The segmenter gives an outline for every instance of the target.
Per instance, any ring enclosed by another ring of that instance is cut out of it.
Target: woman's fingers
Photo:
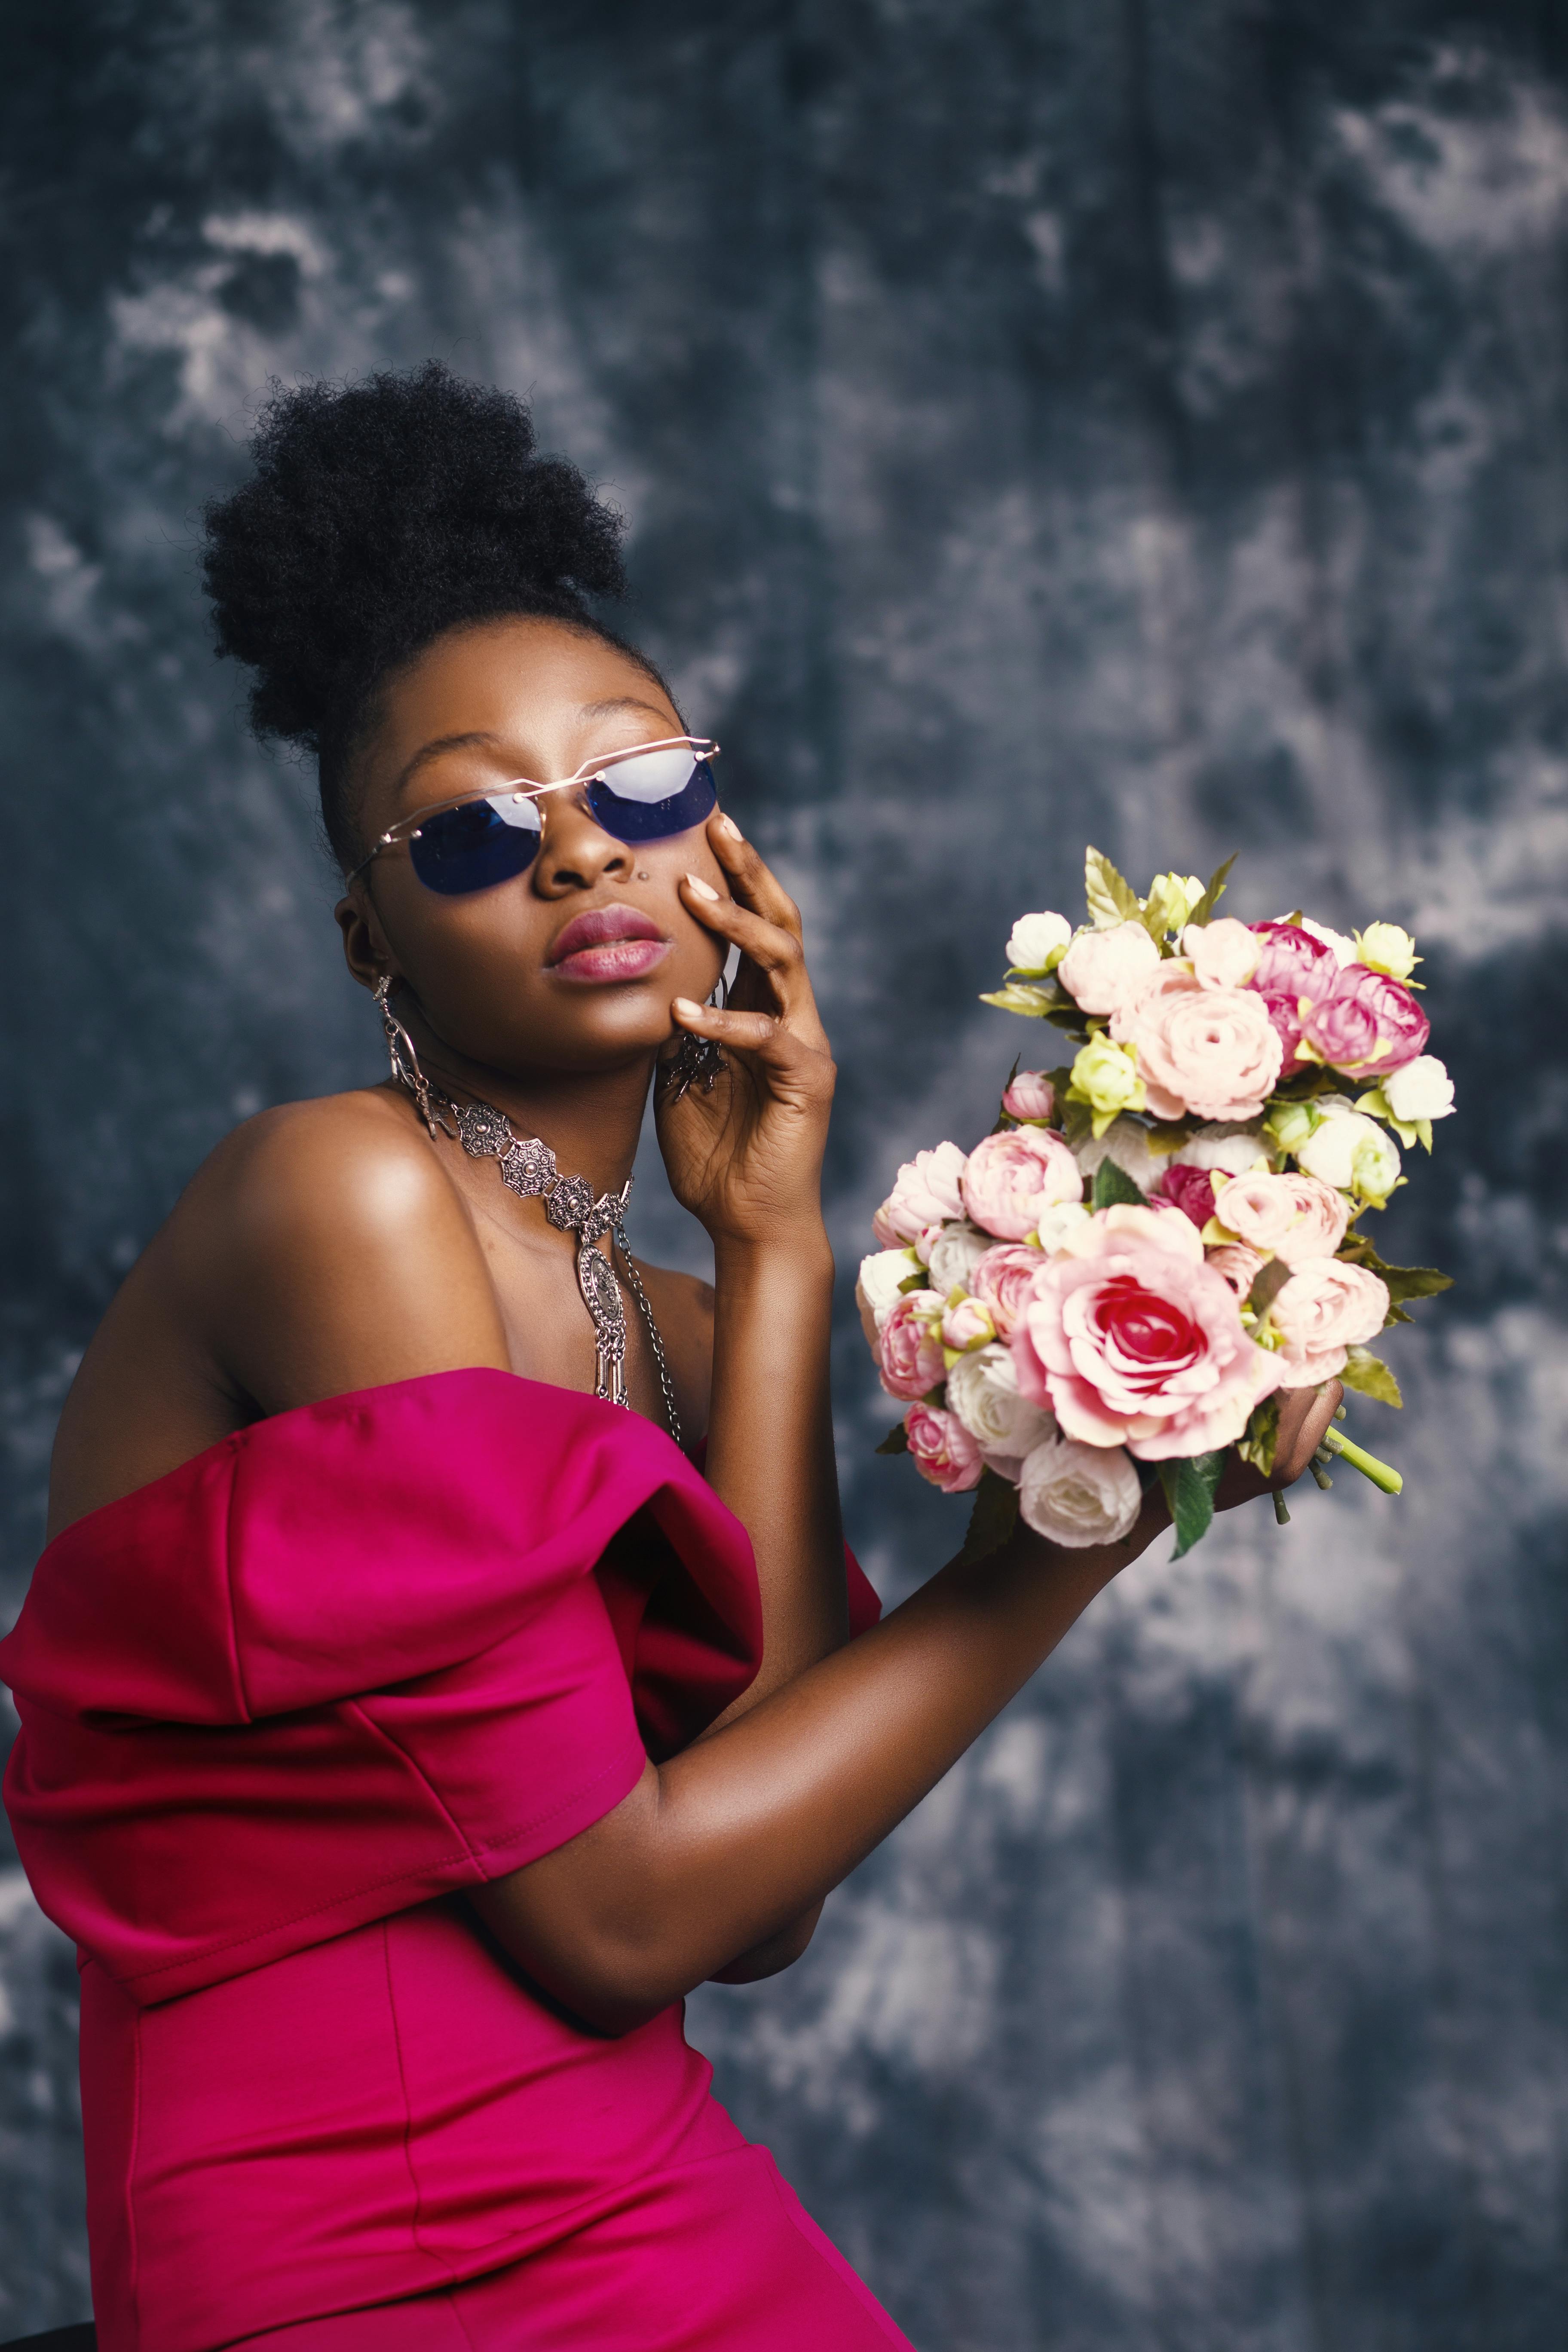
[[[766,979],[779,1013],[815,1043],[825,1044],[798,932],[717,893],[702,877],[689,873],[679,885],[683,902],[693,916],[719,937],[739,948],[745,961]]]
[[[1342,1398],[1342,1386],[1337,1380],[1327,1382],[1321,1389],[1287,1391],[1280,1399],[1279,1423],[1271,1486],[1281,1487],[1294,1483],[1304,1472],[1323,1439]]]
[[[672,1013],[678,1026],[762,1064],[774,1082],[831,1096],[837,1074],[825,1041],[820,1045],[775,1017],[756,1012],[712,1008],[679,996],[672,1001]]]
[[[753,847],[746,841],[732,819],[719,811],[707,822],[708,843],[730,881],[732,893],[740,902],[768,921],[801,939],[802,926],[798,908]]]

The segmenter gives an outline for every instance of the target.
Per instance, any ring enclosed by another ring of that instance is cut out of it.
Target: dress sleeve
[[[626,1661],[595,1570],[616,1534],[643,1513],[701,1589],[720,1633],[711,1698],[721,1705],[754,1673],[760,1615],[745,1533],[658,1431],[593,1401],[489,1371],[441,1375],[276,1417],[68,1531],[44,1557],[18,1626],[0,1651],[24,1722],[5,1789],[21,1853],[45,1910],[142,2004],[219,1980],[438,1895],[503,1874],[564,1843],[621,1801],[646,1767]]]

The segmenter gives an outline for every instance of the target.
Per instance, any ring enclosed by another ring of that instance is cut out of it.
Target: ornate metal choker
[[[422,1072],[411,1037],[390,1008],[390,982],[384,979],[374,992],[384,1022],[393,1077],[411,1094],[432,1139],[440,1132],[459,1142],[469,1157],[496,1159],[502,1182],[518,1196],[542,1198],[549,1224],[577,1236],[576,1273],[579,1287],[595,1328],[596,1355],[595,1397],[630,1409],[625,1377],[626,1324],[625,1305],[613,1264],[596,1244],[607,1234],[622,1254],[626,1277],[649,1334],[671,1435],[679,1446],[683,1439],[665,1349],[625,1231],[624,1217],[634,1180],[629,1175],[619,1192],[596,1196],[585,1177],[561,1173],[552,1150],[539,1138],[518,1138],[504,1112],[479,1099],[461,1105],[437,1091]]]

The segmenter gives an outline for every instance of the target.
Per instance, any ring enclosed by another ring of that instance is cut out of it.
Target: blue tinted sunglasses
[[[387,848],[405,841],[416,875],[426,887],[443,895],[466,895],[513,879],[531,866],[541,845],[544,820],[540,802],[548,793],[578,787],[595,823],[626,845],[670,838],[702,823],[717,803],[710,764],[721,748],[713,740],[682,736],[631,748],[585,763],[573,777],[542,784],[521,777],[487,793],[468,795],[417,812],[381,834],[366,857],[347,877],[351,882]]]

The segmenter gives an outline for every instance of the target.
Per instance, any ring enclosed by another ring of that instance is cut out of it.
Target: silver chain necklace
[[[670,1434],[681,1445],[681,1427],[666,1353],[641,1277],[632,1258],[623,1219],[634,1181],[629,1174],[619,1192],[596,1196],[585,1177],[560,1173],[552,1150],[538,1138],[518,1138],[504,1112],[480,1099],[460,1105],[433,1088],[419,1065],[411,1037],[390,1008],[390,982],[384,978],[374,992],[384,1023],[393,1077],[410,1093],[432,1139],[441,1132],[460,1142],[469,1157],[497,1159],[502,1183],[521,1197],[542,1197],[549,1224],[577,1235],[576,1276],[595,1335],[595,1398],[631,1410],[626,1384],[626,1321],[625,1305],[613,1264],[596,1244],[607,1234],[619,1250],[652,1346]]]

